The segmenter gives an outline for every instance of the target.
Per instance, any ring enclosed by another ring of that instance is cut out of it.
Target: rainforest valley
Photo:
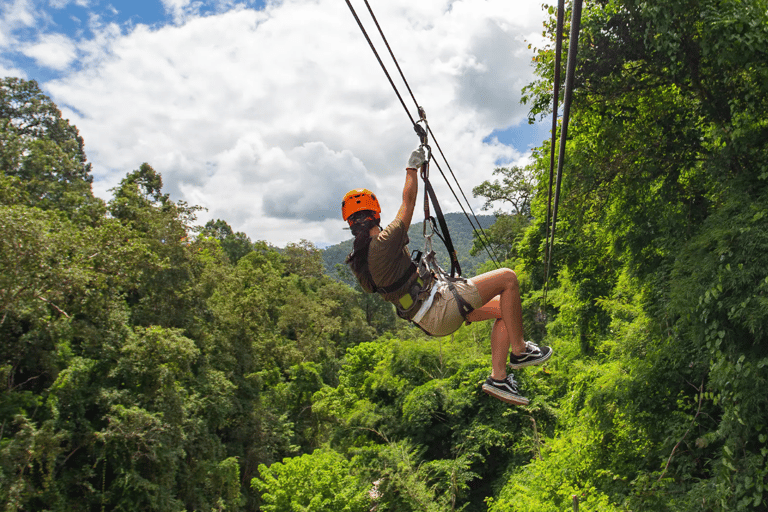
[[[445,338],[431,338],[395,316],[392,306],[354,286],[342,264],[326,270],[322,252],[306,240],[279,249],[234,231],[224,219],[197,225],[198,206],[173,201],[163,191],[161,171],[138,159],[107,202],[94,196],[84,140],[35,82],[8,77],[0,81],[0,502],[7,511],[427,511],[692,511],[768,510],[768,119],[768,7],[764,0],[596,0],[584,6],[557,228],[549,279],[544,264],[548,209],[549,141],[536,148],[527,168],[502,168],[473,191],[501,209],[486,234],[502,265],[514,269],[521,283],[526,338],[554,347],[554,356],[543,366],[514,372],[530,405],[513,408],[482,393],[479,387],[490,371],[489,323],[474,323]],[[555,9],[543,30],[552,44],[531,50],[537,79],[523,90],[532,121],[552,113]],[[487,260],[475,272],[496,268]]]

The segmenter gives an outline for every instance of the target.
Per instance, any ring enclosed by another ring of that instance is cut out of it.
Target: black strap
[[[381,294],[386,294],[394,292],[406,285],[409,280],[416,274],[418,270],[415,264],[412,264],[410,272],[407,272],[400,278],[394,283],[388,286],[384,287],[376,287],[376,291]]]
[[[461,316],[466,320],[467,317],[474,309],[458,292],[453,282],[449,282],[448,287],[453,294],[460,312]]]
[[[457,277],[461,276],[461,269],[456,252],[452,242],[444,216],[437,200],[436,195],[428,177],[422,176],[425,186],[425,201],[427,194],[434,208],[437,219],[443,236],[440,237],[443,241],[449,254],[451,265],[451,269],[450,273],[451,277]]]

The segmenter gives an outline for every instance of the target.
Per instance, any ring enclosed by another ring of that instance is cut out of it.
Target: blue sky
[[[94,177],[94,193],[106,199],[123,176],[146,161],[163,175],[165,190],[174,198],[205,207],[199,222],[220,217],[255,240],[263,239],[278,245],[303,239],[332,244],[350,236],[341,229],[337,202],[347,190],[364,186],[378,191],[385,212],[396,212],[401,196],[404,163],[417,142],[407,117],[347,8],[342,0],[136,0],[4,0],[0,12],[0,74],[36,80],[83,136]],[[369,0],[416,96],[427,111],[430,125],[466,193],[491,175],[496,165],[525,165],[532,147],[548,137],[548,122],[529,127],[526,107],[519,103],[520,91],[532,78],[530,42],[537,46],[545,14],[538,3],[520,0]],[[460,210],[448,191],[435,182],[445,211]],[[374,35],[362,0],[352,0],[370,33]],[[472,199],[475,211],[482,202]]]

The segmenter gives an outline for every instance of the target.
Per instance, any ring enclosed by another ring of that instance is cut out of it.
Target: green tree
[[[510,203],[512,211],[507,213],[502,210],[495,211],[496,222],[485,231],[482,237],[475,233],[474,242],[469,254],[475,256],[484,252],[486,244],[490,246],[494,255],[501,260],[511,259],[517,257],[516,245],[522,240],[523,234],[531,221],[531,202],[535,189],[536,182],[534,164],[523,167],[516,166],[495,168],[494,175],[502,175],[502,180],[486,181],[473,188],[473,195],[482,197],[486,200],[483,209],[488,210],[498,203]]]
[[[47,209],[59,209],[81,222],[93,222],[103,214],[103,203],[92,195],[90,165],[86,159],[83,140],[77,129],[61,117],[61,113],[54,103],[42,93],[35,81],[27,81],[15,78],[5,78],[0,81],[0,178],[6,187],[10,186],[16,189],[17,197],[25,203]]]
[[[496,180],[494,182],[486,181],[472,189],[474,197],[481,196],[485,198],[484,210],[490,210],[496,202],[510,203],[513,215],[525,217],[530,217],[530,204],[535,188],[535,180],[532,167],[528,166],[524,168],[517,166],[511,167],[501,167],[494,169],[493,175],[502,175],[502,181]]]
[[[137,233],[137,237],[145,243],[161,262],[161,266],[147,266],[128,296],[133,322],[144,326],[159,325],[170,327],[188,327],[195,321],[194,317],[204,306],[197,292],[195,277],[198,269],[193,268],[190,253],[189,235],[199,207],[190,206],[182,201],[175,203],[162,190],[162,176],[145,162],[136,170],[128,174],[114,190],[114,197],[108,204],[109,213],[127,227]]]
[[[263,503],[261,509],[267,512],[367,512],[370,508],[371,500],[368,494],[371,484],[362,482],[355,475],[351,474],[349,464],[343,456],[330,449],[317,449],[312,453],[293,458],[287,458],[268,467],[263,464],[259,466],[260,476],[253,479],[252,486],[261,492]]]
[[[286,259],[286,272],[303,277],[320,277],[323,273],[323,264],[321,251],[315,247],[312,243],[307,240],[302,239],[299,243],[291,243],[287,244],[284,252]]]
[[[566,364],[592,374],[591,385],[576,373],[562,371],[558,386],[566,416],[586,423],[589,443],[598,438],[599,448],[582,452],[568,463],[556,459],[567,456],[568,442],[534,467],[531,492],[509,485],[502,495],[536,494],[540,510],[568,506],[549,486],[560,464],[573,468],[590,468],[574,490],[592,496],[593,507],[665,510],[760,510],[766,503],[764,480],[765,436],[761,436],[765,397],[743,394],[765,383],[765,335],[755,322],[764,322],[764,225],[768,154],[765,122],[752,114],[768,105],[764,48],[768,21],[764,2],[643,2],[631,0],[606,0],[585,5],[561,200],[549,306],[553,321],[547,326],[550,339]],[[519,249],[537,287],[544,283],[540,268],[547,194],[541,179],[532,206],[534,221]],[[533,117],[549,113],[553,57],[551,44],[536,51],[537,81],[525,89]],[[582,427],[564,420],[557,437],[577,445]],[[546,34],[553,35],[554,17],[545,24]]]
[[[238,260],[253,250],[252,243],[246,234],[241,232],[234,232],[229,224],[219,218],[214,221],[210,219],[202,229],[201,236],[205,236],[212,237],[219,240],[224,251],[232,263],[236,264]]]

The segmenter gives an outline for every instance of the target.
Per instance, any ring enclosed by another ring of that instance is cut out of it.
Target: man
[[[418,193],[418,168],[427,161],[422,147],[411,153],[406,169],[406,176],[401,205],[394,221],[383,230],[380,226],[381,209],[375,194],[366,189],[356,189],[347,193],[342,203],[342,216],[349,224],[355,239],[353,249],[346,261],[366,292],[377,292],[396,306],[399,315],[415,323],[428,333],[435,336],[446,336],[457,330],[465,322],[495,320],[491,334],[492,372],[482,386],[483,391],[507,403],[525,406],[529,401],[519,393],[518,386],[511,373],[507,374],[507,357],[509,353],[509,367],[513,369],[544,363],[552,354],[552,350],[524,340],[519,286],[516,274],[508,268],[498,269],[472,278],[451,283],[420,275],[410,257],[407,232],[411,222]]]

